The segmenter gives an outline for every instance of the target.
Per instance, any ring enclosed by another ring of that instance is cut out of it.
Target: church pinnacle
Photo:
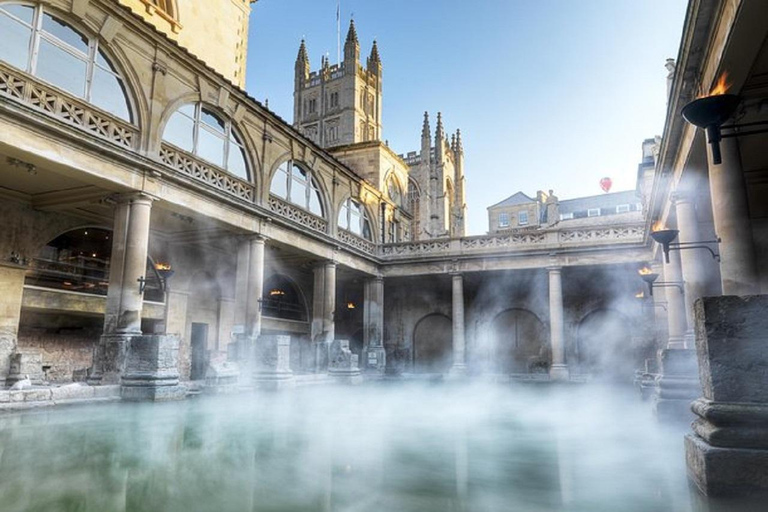
[[[422,139],[429,139],[431,136],[431,132],[429,119],[429,115],[427,111],[425,111],[424,114],[423,126],[422,131]]]
[[[437,124],[435,138],[435,143],[437,144],[445,140],[445,133],[442,120],[442,116],[441,112],[438,112],[437,117]]]
[[[298,65],[299,64],[309,63],[308,53],[307,53],[305,41],[306,40],[302,39],[300,45],[296,61]]]
[[[372,62],[380,62],[380,58],[377,45],[377,41],[375,40],[374,39],[369,60]]]
[[[354,21],[353,18],[350,22],[350,26],[348,32],[346,40],[346,44],[359,44],[358,38]]]

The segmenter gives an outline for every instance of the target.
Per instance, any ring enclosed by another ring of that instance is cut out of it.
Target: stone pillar
[[[0,300],[0,388],[4,385],[10,374],[11,355],[17,350],[18,335],[22,302],[24,281],[26,268],[3,263],[0,267],[0,289],[2,293]],[[10,380],[7,384],[14,384]]]
[[[140,279],[145,277],[149,239],[152,198],[142,193],[137,193],[120,197],[115,211],[112,252],[110,258],[109,286],[105,311],[104,331],[94,355],[94,365],[89,380],[93,383],[113,384],[119,382],[125,363],[127,345],[132,336],[141,336],[141,318],[143,306],[143,293],[140,287]]]
[[[127,340],[125,368],[121,380],[121,396],[124,400],[135,401],[160,401],[179,400],[186,397],[186,388],[179,384],[178,357],[180,341],[177,335],[161,334],[163,335],[136,335]]]
[[[259,339],[255,349],[255,359],[253,380],[254,386],[260,389],[274,390],[293,387],[296,383],[290,367],[290,336],[284,335],[262,335]]]
[[[187,314],[189,293],[185,291],[170,289],[166,295],[166,318],[167,322],[166,326],[165,333],[178,336],[179,340],[178,369],[181,379],[189,379],[191,368],[191,353],[189,341],[186,337],[187,323]]]
[[[668,337],[667,348],[672,349],[678,349],[685,348],[685,342],[684,337],[688,327],[684,295],[683,290],[677,287],[665,287],[664,291],[667,304]],[[680,251],[671,251],[669,255],[669,263],[665,262],[663,268],[664,281],[683,283],[681,264]]]
[[[264,275],[264,263],[265,239],[259,235],[251,239],[249,243],[249,255],[247,297],[247,306],[245,316],[246,328],[245,330],[247,335],[252,338],[257,338],[261,333],[262,315],[261,300],[263,295]]]
[[[721,141],[722,165],[713,165],[710,151],[708,151],[709,165],[709,176],[715,231],[722,241],[719,246],[721,260],[720,269],[723,295],[746,295],[760,293],[760,290],[746,187],[744,179],[738,142],[736,138],[726,138]]]
[[[465,330],[465,312],[463,286],[463,277],[461,273],[451,273],[452,281],[452,306],[453,364],[451,368],[450,373],[459,375],[466,374],[466,353]]]
[[[550,370],[550,376],[551,380],[569,380],[569,370],[565,360],[566,353],[564,331],[564,315],[561,267],[556,266],[548,267],[549,277],[550,328],[550,332],[552,356],[552,364]]]
[[[383,309],[384,297],[384,281],[382,276],[366,279],[364,286],[364,345],[366,349],[364,354],[365,359],[363,363],[366,370],[375,371],[381,373],[385,370],[386,357],[383,342],[383,335],[384,313]]]
[[[682,265],[682,274],[685,290],[684,298],[686,309],[687,328],[684,338],[684,348],[692,348],[694,343],[693,320],[693,305],[697,299],[703,296],[707,278],[707,268],[705,258],[711,257],[705,249],[686,249],[679,252]],[[679,241],[684,243],[699,242],[703,241],[701,237],[695,206],[694,197],[689,193],[674,193],[673,200],[675,205],[679,232]]]
[[[768,296],[734,296],[706,297],[696,302],[696,346],[703,397],[693,402],[692,409],[698,418],[692,425],[693,432],[685,436],[686,459],[689,476],[704,494],[711,496],[742,496],[755,493],[768,494],[768,387],[765,382],[768,370]]]
[[[334,321],[336,304],[336,263],[332,261],[327,261],[316,266],[314,270],[313,305],[313,313],[311,329],[312,342],[314,346],[315,358],[315,370],[319,373],[326,371],[328,363],[328,352],[331,344],[335,337],[335,325]]]

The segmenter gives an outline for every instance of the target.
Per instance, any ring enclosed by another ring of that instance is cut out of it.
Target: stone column
[[[664,291],[667,304],[668,337],[667,348],[672,349],[678,349],[685,348],[685,341],[684,337],[688,327],[684,293],[680,288],[674,287],[665,287]],[[680,251],[671,251],[669,255],[669,263],[665,262],[663,268],[664,281],[683,283],[681,264]]]
[[[684,296],[687,324],[683,348],[692,348],[694,344],[693,319],[693,305],[697,299],[703,296],[707,277],[707,268],[705,258],[711,257],[705,249],[686,249],[679,252],[682,265],[682,274],[685,290]],[[672,197],[676,209],[677,221],[679,232],[679,241],[685,243],[698,242],[702,241],[696,213],[694,198],[690,193],[678,193]]]
[[[26,268],[3,263],[0,267],[0,289],[2,293],[0,300],[0,388],[5,384],[10,372],[11,356],[17,349],[19,327],[23,293],[23,288]],[[14,384],[10,380],[7,384]]]
[[[746,187],[744,179],[738,142],[736,138],[726,138],[721,141],[722,165],[713,165],[710,151],[708,151],[709,165],[709,176],[715,231],[722,241],[719,246],[721,260],[720,269],[723,295],[743,295],[756,294],[760,292]]]
[[[549,277],[550,328],[550,332],[552,356],[552,364],[550,368],[550,378],[553,380],[569,380],[569,370],[565,360],[566,351],[565,347],[564,324],[564,314],[562,284],[562,268],[558,266],[548,267]]]
[[[251,338],[256,339],[261,333],[262,315],[261,300],[263,295],[264,277],[264,262],[265,240],[262,236],[256,236],[249,241],[249,255],[247,297],[247,305],[245,317],[246,325],[246,334]]]
[[[94,383],[117,383],[124,368],[127,345],[132,336],[141,336],[141,318],[143,306],[143,293],[140,288],[140,279],[145,277],[149,239],[152,198],[142,193],[121,196],[115,209],[112,251],[110,258],[109,286],[105,311],[104,331],[94,355],[94,365],[89,380]]]
[[[698,356],[703,396],[692,404],[691,408],[697,417],[692,426],[693,432],[685,436],[686,461],[689,475],[703,493],[711,497],[762,494],[768,493],[768,387],[765,382],[768,371],[768,344],[765,337],[768,332],[768,295],[739,297],[735,296],[706,297],[696,302],[696,351]]]
[[[335,325],[334,321],[336,304],[336,263],[332,261],[326,261],[316,266],[314,270],[313,305],[313,314],[311,330],[312,342],[314,346],[315,358],[315,369],[318,373],[326,370],[328,363],[328,351],[335,336]]]
[[[465,314],[463,284],[463,277],[461,273],[452,273],[452,305],[453,363],[450,373],[459,375],[466,374],[466,353],[465,330]]]
[[[383,342],[383,335],[384,313],[383,309],[384,297],[384,277],[378,276],[366,280],[364,286],[364,344],[365,348],[363,366],[367,370],[383,372],[385,368],[386,357]]]

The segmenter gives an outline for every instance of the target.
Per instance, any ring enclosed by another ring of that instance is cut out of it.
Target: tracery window
[[[403,196],[399,185],[394,177],[390,177],[387,184],[387,192],[391,200],[394,204],[400,208],[404,207],[403,206]]]
[[[359,202],[351,198],[347,198],[341,206],[338,219],[338,226],[342,228],[366,239],[372,242],[372,235],[371,224],[365,209]]]
[[[46,11],[43,6],[0,2],[0,32],[2,39],[0,46],[0,59],[53,85],[83,99],[100,108],[124,120],[131,121],[131,115],[123,77],[111,63],[103,51],[97,38],[88,36]]]
[[[223,118],[210,109],[198,102],[180,107],[169,119],[164,130],[163,140],[172,144],[226,170],[232,174],[243,179],[248,179],[248,167],[246,162],[244,146],[230,120]]]
[[[270,193],[275,196],[288,201],[306,210],[315,215],[322,217],[324,216],[324,211],[319,188],[311,172],[308,171],[291,161],[287,161],[279,166],[272,179],[270,189]]]

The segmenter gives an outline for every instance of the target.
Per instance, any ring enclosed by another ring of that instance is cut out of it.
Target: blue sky
[[[384,70],[383,137],[398,154],[419,148],[423,111],[431,111],[433,129],[435,113],[441,110],[448,132],[461,127],[465,150],[469,234],[481,234],[487,231],[487,207],[520,190],[530,195],[552,188],[561,199],[601,193],[598,182],[604,176],[612,177],[615,191],[634,188],[643,139],[662,133],[666,104],[664,59],[677,55],[687,1],[683,0],[341,0],[342,42],[353,13],[364,59],[369,53],[373,38],[377,39]],[[291,123],[294,63],[300,40],[306,38],[313,71],[319,67],[321,56],[327,53],[336,61],[336,0],[258,0],[252,11],[246,89],[259,100],[269,99],[270,108]]]

